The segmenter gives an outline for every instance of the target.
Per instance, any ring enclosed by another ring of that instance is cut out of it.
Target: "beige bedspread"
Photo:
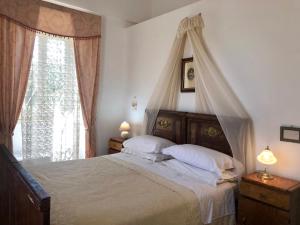
[[[40,164],[32,163],[22,163],[25,167],[40,183],[51,196],[51,225],[197,225],[201,224],[200,215],[199,203],[194,193],[186,188],[147,171],[135,165],[116,159],[99,157],[93,159],[64,162]]]

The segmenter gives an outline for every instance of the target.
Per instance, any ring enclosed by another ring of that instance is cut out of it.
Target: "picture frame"
[[[300,128],[294,127],[281,126],[280,129],[280,141],[286,142],[299,143],[300,143]]]
[[[181,76],[181,92],[195,92],[195,72],[194,68],[193,57],[189,57],[191,58],[186,58],[182,59]]]

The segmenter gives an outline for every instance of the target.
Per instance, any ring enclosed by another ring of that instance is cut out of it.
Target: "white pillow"
[[[216,174],[220,177],[222,176],[222,172],[226,170],[234,168],[233,162],[233,158],[227,155],[211,149],[200,146],[188,144],[183,145],[177,145],[173,146],[163,149],[162,153],[173,157],[178,160],[199,168],[212,172]]]
[[[238,181],[240,175],[234,172],[235,171],[227,170],[223,172],[221,177],[220,177],[216,174],[211,172],[185,163],[176,159],[172,159],[167,161],[163,162],[165,166],[166,165],[171,168],[172,168],[180,173],[197,180],[199,182],[208,184],[212,186],[216,186],[223,183],[228,182],[234,182]]]
[[[164,155],[160,153],[146,153],[137,151],[127,148],[123,148],[122,151],[124,153],[137,156],[141,158],[149,160],[153,162],[159,162],[170,159],[172,157],[165,155]]]
[[[124,148],[128,148],[137,152],[152,153],[161,153],[161,152],[162,149],[176,144],[166,139],[154,136],[148,135],[144,135],[142,136],[137,136],[127,140],[123,143]]]

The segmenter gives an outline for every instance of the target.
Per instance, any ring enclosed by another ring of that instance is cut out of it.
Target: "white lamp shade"
[[[124,121],[125,122],[121,123],[119,130],[120,128],[120,131],[129,131],[130,129],[130,124],[128,122]]]
[[[277,159],[276,158],[270,149],[268,147],[260,153],[257,157],[257,160],[263,164],[268,165],[272,165],[276,163],[277,163]]]

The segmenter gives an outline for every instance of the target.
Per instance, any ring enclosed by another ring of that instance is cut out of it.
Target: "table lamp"
[[[277,159],[276,158],[270,149],[268,145],[257,157],[257,160],[264,165],[273,165],[277,163]],[[265,170],[260,172],[258,175],[261,179],[268,180],[272,180],[273,178],[273,177],[269,172],[268,174],[266,167]]]
[[[124,121],[125,122],[122,122],[119,129],[121,132],[121,137],[125,138],[125,139],[129,137],[130,125],[128,122]]]

